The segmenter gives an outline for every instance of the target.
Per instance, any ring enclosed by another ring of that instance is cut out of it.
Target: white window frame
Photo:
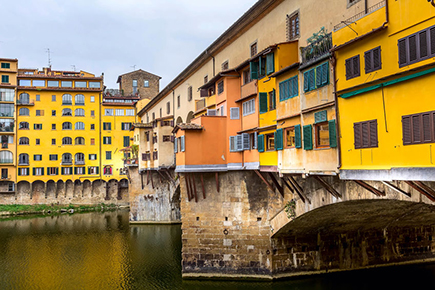
[[[134,109],[126,109],[125,112],[125,116],[134,116]]]
[[[255,99],[252,99],[242,103],[243,115],[243,116],[247,116],[255,113]]]
[[[105,116],[113,116],[113,109],[106,109],[104,110]]]
[[[118,116],[124,116],[124,109],[115,109],[115,115]]]

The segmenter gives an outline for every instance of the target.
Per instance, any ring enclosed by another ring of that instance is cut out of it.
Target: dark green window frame
[[[307,92],[324,86],[329,84],[329,62],[325,62],[305,72],[304,73],[304,92]]]
[[[298,75],[295,76],[290,78],[280,83],[279,84],[279,88],[280,92],[279,93],[279,97],[280,101],[283,101],[288,99],[293,98],[299,95],[298,80]]]
[[[1,68],[4,69],[10,69],[10,63],[1,63]]]

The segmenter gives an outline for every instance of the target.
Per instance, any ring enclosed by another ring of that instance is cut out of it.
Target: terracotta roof
[[[42,91],[40,90],[49,91],[85,91],[98,92],[103,90],[99,88],[69,88],[51,87],[38,87],[22,86],[18,86],[18,89],[21,90],[35,90]]]
[[[203,127],[200,125],[192,123],[181,123],[176,125],[172,132],[175,133],[180,129],[183,130],[203,130]]]
[[[36,74],[21,74],[19,73],[17,77],[20,78],[34,78],[53,79],[69,79],[88,80],[103,80],[103,78],[101,77],[88,77],[77,75],[70,76],[70,75],[56,75]]]
[[[148,74],[152,75],[160,79],[163,78],[159,76],[149,72],[145,71],[141,69],[139,69],[131,72],[125,73],[121,75],[118,76],[117,83],[120,83],[122,76],[128,75],[131,74],[138,72],[144,72]]]
[[[132,125],[132,129],[137,128],[153,128],[153,125],[150,123],[133,123]]]

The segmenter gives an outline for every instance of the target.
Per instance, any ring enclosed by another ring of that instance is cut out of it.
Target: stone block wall
[[[133,80],[137,80],[138,84],[137,90],[141,99],[151,99],[155,97],[159,92],[159,85],[160,77],[157,76],[142,70],[138,70],[133,72],[122,75],[121,78],[120,89],[123,90],[125,96],[133,95]],[[149,81],[149,87],[144,87],[144,83],[145,79]]]

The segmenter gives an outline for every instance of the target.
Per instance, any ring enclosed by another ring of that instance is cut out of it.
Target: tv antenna
[[[51,68],[51,52],[49,48],[47,48],[46,51],[48,55],[48,67]]]
[[[76,66],[75,65],[71,65],[71,68],[72,66],[74,73],[76,70]]]
[[[135,70],[136,66],[137,65],[134,65],[130,67],[134,68],[132,69]]]

